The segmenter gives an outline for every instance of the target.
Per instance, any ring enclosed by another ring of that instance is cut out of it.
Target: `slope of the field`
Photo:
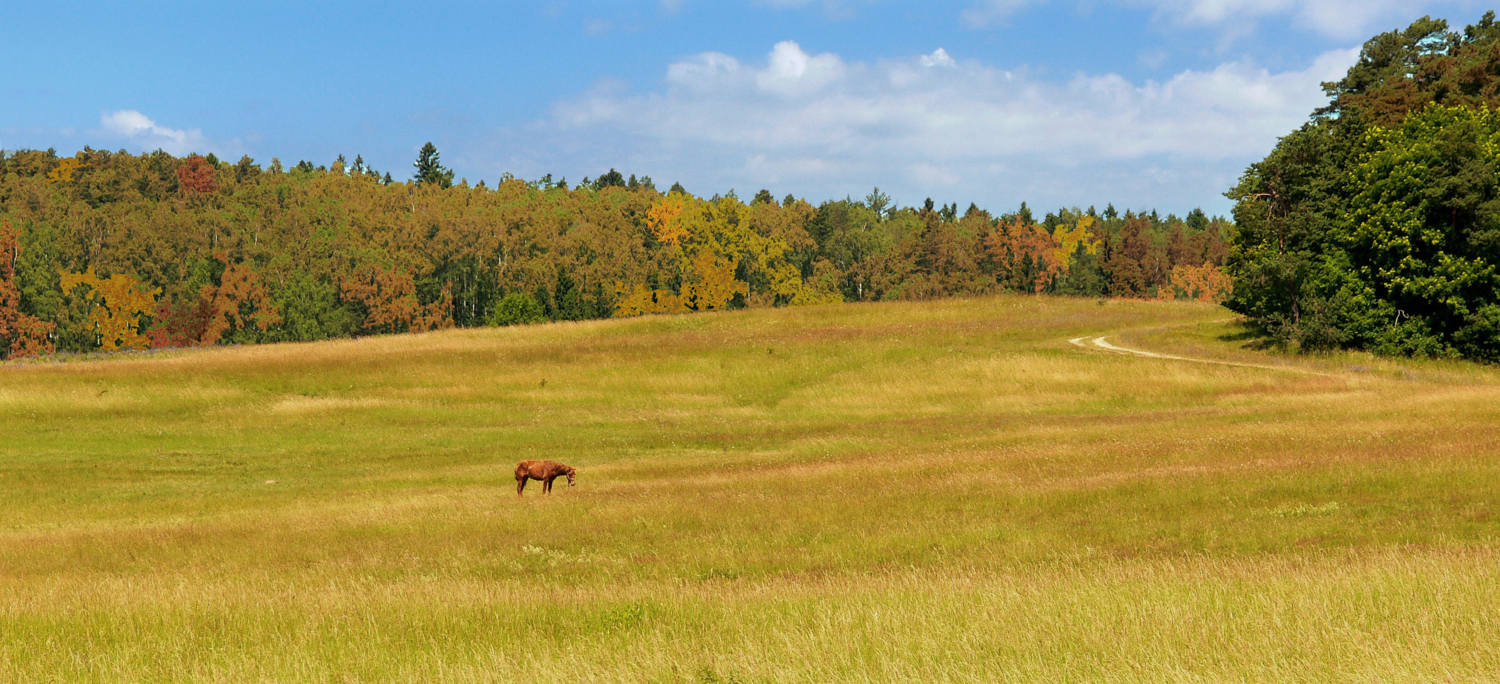
[[[225,349],[0,368],[0,681],[491,681],[560,682],[1419,681],[1489,679],[1499,671],[1500,372],[1460,363],[1382,361],[1354,355],[1292,359],[1248,348],[1224,310],[1200,305],[1009,297],[965,301],[769,310]],[[521,459],[553,459],[579,467],[578,486],[516,498],[512,468]],[[1240,366],[1133,355],[1091,344],[1102,335],[1109,345]]]

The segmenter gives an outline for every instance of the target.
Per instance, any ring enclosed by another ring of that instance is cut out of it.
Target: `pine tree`
[[[626,187],[626,179],[616,170],[612,167],[607,173],[602,175],[595,180],[592,186],[597,190],[601,190],[607,187]]]
[[[421,148],[418,158],[414,163],[416,171],[413,178],[414,182],[420,185],[432,183],[443,189],[451,187],[453,183],[454,172],[441,165],[439,152],[433,143],[429,141]]]

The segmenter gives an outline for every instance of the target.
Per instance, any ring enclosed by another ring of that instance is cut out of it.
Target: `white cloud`
[[[932,67],[956,67],[957,63],[943,48],[939,48],[929,55],[924,55],[918,58],[918,63],[923,66]]]
[[[749,65],[722,53],[704,53],[669,66],[664,92],[632,95],[612,83],[555,106],[551,117],[516,139],[536,153],[512,149],[521,158],[556,160],[568,155],[589,173],[611,166],[653,175],[665,182],[678,179],[706,185],[692,190],[706,192],[767,187],[820,197],[861,195],[876,184],[910,204],[931,193],[1002,209],[1025,199],[1044,206],[1093,202],[1181,211],[1198,205],[1227,208],[1220,195],[1242,172],[1325,101],[1318,83],[1338,78],[1357,57],[1355,49],[1329,52],[1299,71],[1274,72],[1246,62],[1227,62],[1211,70],[1181,72],[1164,81],[1133,82],[1117,74],[1080,75],[1060,84],[950,56],[946,51],[877,63],[848,62],[834,54],[809,55],[794,42],[777,43],[762,65]]]
[[[200,129],[175,129],[161,126],[141,112],[133,110],[119,110],[101,115],[101,125],[103,134],[131,142],[146,150],[160,149],[176,156],[192,153],[212,153],[224,154],[238,151],[240,146],[237,140],[226,146],[217,145],[206,138]]]
[[[797,94],[815,91],[842,77],[844,70],[843,62],[838,56],[827,53],[810,57],[796,42],[784,41],[775,46],[770,54],[768,68],[755,74],[756,82],[762,91],[789,94]]]

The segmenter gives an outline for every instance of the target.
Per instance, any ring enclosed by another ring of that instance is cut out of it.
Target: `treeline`
[[[1454,33],[1443,21],[1424,17],[1404,30],[1380,34],[1366,43],[1358,61],[1340,81],[1323,84],[1331,100],[1305,125],[1284,138],[1266,159],[1250,167],[1230,196],[1238,201],[1233,213],[1238,229],[1228,267],[1236,285],[1228,307],[1245,315],[1268,335],[1303,349],[1358,348],[1386,354],[1500,360],[1500,112],[1500,27],[1490,11],[1476,24]]]
[[[778,201],[764,189],[746,203],[732,194],[700,199],[675,186],[664,194],[650,180],[613,172],[570,188],[566,181],[505,179],[493,188],[454,181],[430,144],[422,149],[412,181],[402,182],[342,157],[326,167],[221,161],[215,158],[86,150],[64,158],[51,151],[0,152],[0,351],[9,357],[50,352],[306,340],[435,329],[704,310],[976,295],[1008,291],[1114,297],[1223,299],[1230,289],[1221,272],[1233,226],[1195,211],[1183,218],[1146,213],[1065,209],[1036,218],[1024,204],[1017,212],[994,215],[973,205],[899,207],[877,189],[865,198],[812,204],[790,196]]]

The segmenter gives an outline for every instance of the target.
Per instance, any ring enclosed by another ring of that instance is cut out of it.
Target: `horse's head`
[[[569,486],[576,486],[576,469],[569,468],[566,472],[566,476],[568,481]]]

